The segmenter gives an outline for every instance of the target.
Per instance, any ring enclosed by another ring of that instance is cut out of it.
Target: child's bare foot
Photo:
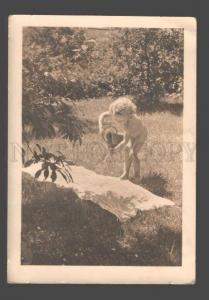
[[[123,173],[120,177],[121,180],[128,180],[129,178],[128,174],[127,173]]]
[[[139,184],[141,181],[140,177],[132,177],[131,180],[131,182],[135,184]]]

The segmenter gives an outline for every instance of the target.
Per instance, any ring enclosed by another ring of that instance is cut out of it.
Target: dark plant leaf
[[[41,175],[42,169],[38,170],[35,174],[35,178],[37,178]]]
[[[47,166],[46,169],[44,171],[44,178],[47,179],[49,175],[49,170]]]
[[[65,158],[65,156],[61,151],[57,151],[55,152],[61,155],[61,156]]]
[[[35,150],[33,153],[35,159],[38,161],[40,160],[39,156]]]
[[[41,152],[41,146],[38,144],[36,144],[36,145],[40,152]]]
[[[57,167],[55,164],[51,163],[52,164],[49,164],[50,169],[53,171],[54,171],[58,168]]]
[[[69,182],[66,175],[64,173],[61,169],[56,170],[60,173],[67,183]]]
[[[29,160],[24,163],[24,167],[28,167],[35,162],[33,161],[35,160],[31,159]]]
[[[72,182],[74,182],[73,179],[72,175],[69,173],[69,176]]]
[[[69,170],[67,169],[69,168],[64,167],[64,169],[70,179],[70,181],[74,182],[73,181],[73,179],[71,174]]]
[[[25,156],[26,152],[25,149],[22,147],[21,150],[22,148],[22,152]]]
[[[60,164],[59,163],[63,164],[63,160],[65,160],[65,157],[61,156],[59,156],[58,158],[57,156],[56,163]]]
[[[57,180],[57,175],[55,170],[53,170],[51,176],[52,182],[55,182],[56,178]]]
[[[45,155],[45,159],[49,160],[51,158],[55,156],[51,153],[46,153]]]
[[[22,160],[23,166],[25,163],[25,155],[26,153],[23,147],[22,148]]]

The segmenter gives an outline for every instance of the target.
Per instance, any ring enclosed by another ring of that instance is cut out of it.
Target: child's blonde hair
[[[129,98],[125,97],[119,97],[118,99],[111,103],[109,107],[109,111],[114,115],[130,115],[135,114],[137,110],[136,106]]]

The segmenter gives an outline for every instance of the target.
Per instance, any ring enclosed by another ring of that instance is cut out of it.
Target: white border
[[[12,162],[8,160],[8,283],[116,283],[130,284],[173,283],[178,284],[189,283],[191,284],[195,282],[195,242],[196,222],[195,215],[196,207],[195,203],[196,199],[196,162],[187,162],[184,153],[183,174],[183,246],[182,267],[142,267],[136,266],[132,267],[122,266],[113,267],[105,266],[21,266],[20,262],[20,251],[21,239],[20,235],[21,223],[21,161]],[[97,27],[119,27],[174,28],[184,28],[184,118],[183,122],[184,132],[184,141],[187,141],[188,136],[187,132],[193,129],[194,135],[190,135],[190,142],[196,144],[196,19],[189,17],[145,17],[111,16],[42,16],[18,15],[9,17],[9,122],[8,126],[9,136],[8,144],[9,150],[12,143],[16,143],[21,145],[21,116],[22,76],[22,28],[25,26],[38,26]]]

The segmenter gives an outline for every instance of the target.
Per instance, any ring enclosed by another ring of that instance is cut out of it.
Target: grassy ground
[[[50,190],[39,192],[43,187],[31,181],[25,177],[23,181],[23,223],[22,238],[23,244],[22,263],[45,264],[99,264],[106,265],[110,264],[121,265],[181,265],[181,222],[182,174],[182,117],[164,109],[163,111],[141,114],[142,122],[147,126],[149,134],[148,141],[140,153],[142,173],[141,185],[158,195],[169,198],[178,205],[173,208],[163,208],[156,210],[139,213],[134,219],[122,224],[112,215],[88,201],[81,202],[73,192]],[[93,170],[98,173],[114,176],[119,176],[122,171],[122,153],[117,154],[105,164],[104,159],[107,152],[104,142],[98,134],[97,122],[99,114],[107,109],[109,104],[112,100],[108,98],[84,100],[78,103],[78,110],[80,115],[87,120],[89,124],[88,133],[84,136],[82,144],[73,146],[70,142],[59,138],[53,139],[45,139],[38,142],[53,152],[60,150],[77,164]],[[33,141],[34,145],[38,141]]]

